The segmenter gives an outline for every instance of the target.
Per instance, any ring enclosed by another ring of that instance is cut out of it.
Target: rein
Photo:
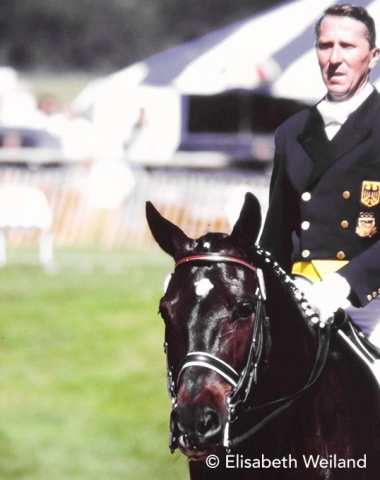
[[[166,340],[164,345],[167,358],[167,388],[173,407],[176,407],[178,385],[185,370],[193,366],[201,366],[209,369],[217,373],[231,385],[232,390],[227,399],[228,415],[224,433],[223,445],[228,451],[248,439],[273,419],[289,407],[316,383],[325,365],[328,356],[330,335],[330,325],[325,328],[325,324],[319,323],[319,319],[293,281],[279,265],[273,261],[269,253],[257,248],[256,253],[264,258],[264,263],[269,264],[282,282],[287,284],[303,315],[313,324],[319,324],[318,335],[318,348],[314,364],[308,380],[301,389],[292,394],[265,404],[253,407],[245,406],[253,385],[258,383],[257,373],[260,361],[267,361],[271,347],[270,322],[265,309],[266,293],[264,279],[261,269],[238,257],[211,253],[188,256],[176,261],[175,268],[181,265],[202,262],[230,263],[243,266],[254,272],[258,280],[258,286],[255,294],[257,298],[256,308],[254,313],[255,317],[250,347],[245,367],[240,375],[235,369],[219,358],[205,352],[190,352],[180,361],[175,373],[173,368],[169,363],[168,350],[169,346]],[[240,413],[246,414],[269,407],[277,407],[276,409],[239,437],[230,440],[230,424],[236,421]],[[172,452],[178,447],[177,440],[171,431],[169,445]]]
[[[225,438],[224,445],[228,450],[232,449],[252,436],[274,418],[276,417],[288,408],[299,398],[309,390],[317,381],[324,368],[329,351],[331,326],[329,325],[323,330],[319,328],[318,335],[318,349],[315,362],[310,376],[304,387],[290,395],[268,403],[246,409],[243,413],[250,413],[253,411],[273,406],[280,405],[278,408],[268,415],[242,435],[230,441]]]

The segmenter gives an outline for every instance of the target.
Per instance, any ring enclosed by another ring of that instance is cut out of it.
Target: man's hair
[[[369,43],[371,49],[376,48],[376,31],[374,19],[370,16],[365,8],[353,5],[347,4],[337,5],[330,7],[324,11],[323,15],[317,22],[315,26],[315,30],[316,42],[317,46],[319,40],[321,23],[326,16],[331,16],[348,17],[357,20],[361,22],[366,26],[367,30],[366,36]]]

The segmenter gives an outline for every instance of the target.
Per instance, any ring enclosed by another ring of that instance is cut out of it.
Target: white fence
[[[258,197],[265,213],[267,207],[269,176],[249,171],[213,171],[128,169],[125,165],[109,163],[100,165],[83,164],[33,170],[22,168],[1,166],[0,171],[0,186],[26,186],[39,189],[45,194],[53,214],[53,225],[52,232],[54,248],[65,247],[135,248],[139,249],[156,248],[145,221],[145,201],[151,200],[163,215],[181,227],[189,236],[197,237],[209,231],[220,231],[229,232],[243,203],[245,191],[251,191]],[[24,231],[10,231],[6,233],[8,243],[14,245],[22,245],[36,240]]]

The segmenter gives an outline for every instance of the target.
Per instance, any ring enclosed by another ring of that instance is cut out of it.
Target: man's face
[[[356,94],[366,82],[369,70],[373,68],[376,63],[378,56],[378,50],[375,48],[371,49],[369,42],[366,36],[367,32],[366,26],[361,22],[349,17],[332,16],[328,15],[322,21],[320,28],[320,33],[319,40],[317,44],[317,54],[323,80],[328,90],[330,99],[336,101],[344,101]]]

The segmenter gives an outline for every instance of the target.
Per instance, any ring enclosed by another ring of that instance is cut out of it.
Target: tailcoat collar
[[[375,89],[356,111],[352,113],[332,140],[328,141],[324,128],[324,124],[320,114],[315,106],[311,108],[302,133],[298,135],[297,139],[304,149],[315,163],[314,169],[312,171],[307,183],[308,188],[313,187],[319,180],[325,171],[336,161],[345,154],[362,142],[371,134],[373,119],[380,106],[380,95]]]

